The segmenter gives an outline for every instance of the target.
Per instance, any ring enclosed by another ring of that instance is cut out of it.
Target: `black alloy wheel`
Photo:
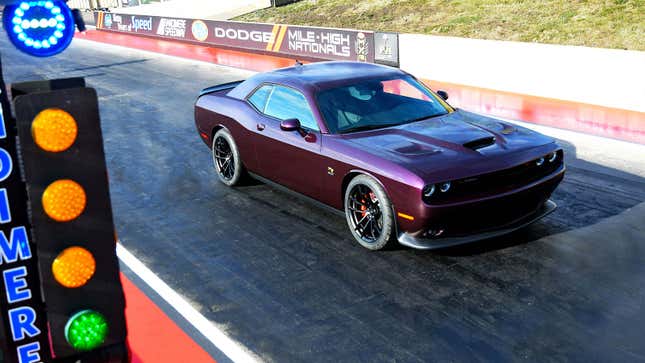
[[[231,148],[231,147],[225,137],[220,136],[215,139],[213,150],[213,154],[215,161],[217,171],[223,179],[227,180],[231,180],[235,175],[235,157]]]
[[[245,175],[244,168],[237,146],[230,132],[226,129],[223,128],[216,132],[213,138],[212,149],[212,155],[214,166],[220,181],[229,186],[238,185],[243,175]]]
[[[349,204],[347,207],[350,212],[350,218],[351,226],[365,243],[372,243],[379,239],[381,235],[383,227],[383,214],[382,214],[379,201],[373,191],[368,187],[362,184],[358,184],[351,189],[349,196]]]
[[[357,242],[367,249],[374,250],[379,250],[385,248],[394,238],[394,229],[393,209],[390,201],[382,185],[375,179],[367,175],[359,175],[350,181],[345,193],[345,213],[347,222],[351,232]]]

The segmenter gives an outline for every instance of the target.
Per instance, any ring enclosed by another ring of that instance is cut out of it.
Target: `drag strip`
[[[645,248],[642,232],[630,222],[645,200],[645,161],[632,155],[629,163],[621,164],[620,146],[584,138],[560,140],[567,152],[568,174],[553,198],[561,207],[539,223],[508,236],[456,249],[428,252],[401,248],[393,251],[370,253],[353,242],[344,220],[261,183],[233,189],[221,185],[212,169],[209,151],[196,134],[193,122],[193,101],[201,88],[246,77],[249,72],[89,42],[75,41],[67,52],[50,59],[37,59],[19,54],[0,36],[0,44],[7,82],[59,77],[86,76],[88,84],[98,90],[116,226],[122,245],[194,308],[227,335],[266,361],[506,361],[510,360],[645,361],[642,331],[645,321]]]

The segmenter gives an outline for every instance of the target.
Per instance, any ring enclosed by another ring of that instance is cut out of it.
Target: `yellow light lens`
[[[52,265],[52,271],[56,281],[66,288],[77,288],[86,284],[95,273],[96,263],[92,254],[87,250],[81,247],[69,247],[57,256]]]
[[[42,149],[49,152],[60,152],[69,148],[74,142],[77,136],[78,130],[77,124],[74,118],[68,113],[60,109],[52,108],[42,111],[37,115],[32,123],[32,136],[36,144]]]
[[[42,199],[43,208],[46,214],[51,218],[59,222],[68,222],[78,217],[83,211],[86,205],[86,195],[84,189],[77,183],[71,180],[66,179],[55,181],[46,188],[43,194]]]

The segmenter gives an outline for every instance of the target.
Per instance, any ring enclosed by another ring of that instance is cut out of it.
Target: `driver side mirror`
[[[288,119],[281,121],[280,126],[281,130],[286,131],[296,131],[301,129],[301,125],[299,120],[294,118],[295,119]]]
[[[438,90],[436,93],[444,100],[448,100],[449,97],[447,92],[442,90]]]
[[[298,132],[302,137],[306,138],[310,134],[303,129],[299,120],[294,118],[292,119],[288,119],[281,121],[280,126],[281,130],[286,131],[298,131]]]

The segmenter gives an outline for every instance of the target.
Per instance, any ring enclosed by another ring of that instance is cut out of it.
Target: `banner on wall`
[[[216,46],[270,53],[321,60],[338,60],[375,62],[375,32],[367,31],[274,24],[189,19],[112,13],[108,12],[96,12],[96,29],[106,30],[199,43]]]

